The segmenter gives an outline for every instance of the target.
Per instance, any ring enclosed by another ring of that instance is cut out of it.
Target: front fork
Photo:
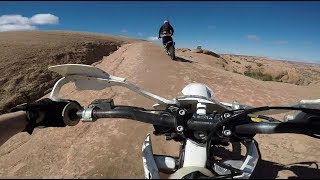
[[[149,133],[146,137],[142,147],[143,157],[142,156],[144,168],[145,179],[160,179],[159,171],[172,173],[177,171],[177,169],[184,168],[193,168],[195,167],[203,169],[205,167],[207,158],[206,149],[206,145],[200,145],[188,139],[185,144],[180,151],[180,158],[169,157],[171,156],[154,155],[153,153],[150,134]],[[258,162],[259,156],[259,152],[254,139],[242,142],[241,142],[246,148],[246,154],[244,159],[240,160],[228,160],[224,162],[228,164],[235,168],[242,170],[242,174],[237,176],[232,177],[235,179],[249,179],[255,168]],[[228,170],[215,164],[214,169],[215,172],[221,175],[225,174]],[[183,167],[180,166],[183,162]],[[181,176],[180,172],[178,177]],[[230,172],[226,173],[229,174]]]
[[[206,144],[201,145],[189,139],[187,139],[185,144],[180,150],[179,158],[171,157],[172,156],[154,155],[153,153],[150,134],[148,134],[145,139],[142,148],[143,157],[142,155],[144,169],[145,179],[160,179],[159,171],[167,173],[172,173],[176,171],[181,165],[183,163],[183,167],[205,167],[207,158],[206,149]]]
[[[151,137],[150,134],[148,134],[144,141],[142,148],[143,157],[142,155],[144,169],[145,179],[160,179],[159,172],[153,153],[151,141]]]

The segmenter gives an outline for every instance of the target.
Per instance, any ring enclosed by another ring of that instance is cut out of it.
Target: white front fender
[[[172,173],[176,171],[176,166],[177,168],[176,161],[176,157],[167,156],[163,155],[154,155],[153,152],[152,147],[151,138],[150,134],[147,134],[142,147],[143,157],[142,156],[144,169],[145,177],[147,179],[158,179],[160,178],[159,171],[161,172],[168,173]]]
[[[145,139],[142,148],[143,157],[142,155],[144,169],[145,177],[145,179],[160,179],[159,172],[159,171],[157,167],[156,163],[154,159],[152,147],[151,143],[151,139],[150,134],[147,134],[146,138]]]

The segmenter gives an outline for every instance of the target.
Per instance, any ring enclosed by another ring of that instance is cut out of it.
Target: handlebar
[[[154,113],[144,112],[140,110],[128,108],[124,108],[122,109],[113,109],[109,110],[93,109],[92,112],[92,117],[93,119],[104,118],[122,118],[140,121],[141,122],[149,123],[150,124],[163,126],[168,127],[175,127],[176,125],[176,121],[174,116],[169,114],[156,114]],[[85,110],[81,110],[77,112],[77,116],[82,119],[84,112],[85,114]]]
[[[320,134],[320,120],[319,118],[313,122],[299,122],[295,121],[291,122],[267,122],[251,123],[239,125],[234,126],[234,132],[239,135],[244,134],[242,135],[255,134],[264,134],[287,133],[302,134],[309,135]],[[209,131],[213,129],[219,123],[214,121],[206,119],[197,119],[191,118],[191,119],[187,121],[188,128],[193,130],[202,131]]]
[[[165,111],[161,111],[157,113],[151,112],[146,112],[146,109],[129,106],[124,107],[118,106],[106,109],[102,109],[95,107],[91,107],[84,109],[78,106],[69,105],[70,108],[65,108],[64,116],[65,118],[68,125],[75,125],[81,119],[84,121],[94,121],[100,118],[122,118],[134,120],[150,124],[166,127],[174,128],[176,129],[178,125],[178,118],[174,115],[170,113]],[[320,134],[320,119],[318,115],[308,115],[303,118],[307,120],[292,121],[283,122],[265,122],[240,124],[234,126],[232,129],[235,133],[240,135],[257,134],[287,133],[305,134],[308,135]],[[217,127],[221,126],[221,122],[224,122],[218,119],[214,119],[192,118],[194,117],[184,120],[184,129],[188,129],[194,131],[201,131],[214,132]],[[179,125],[181,122],[179,120]]]
[[[319,134],[320,132],[320,125],[316,126],[315,124],[311,124],[299,122],[280,122],[282,123],[276,122],[262,122],[258,123],[254,123],[239,125],[235,127],[235,132],[239,134],[265,134],[284,133],[288,133],[303,134],[310,135],[315,134]]]

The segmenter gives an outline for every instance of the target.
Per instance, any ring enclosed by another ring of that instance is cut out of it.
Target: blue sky
[[[128,2],[88,1],[52,2],[48,1],[38,2],[11,2],[0,2],[0,28],[10,22],[3,22],[10,15],[20,15],[24,18],[37,19],[32,17],[37,14],[49,14],[59,19],[51,19],[54,18],[45,16],[53,21],[45,24],[35,20],[28,24],[28,28],[42,30],[65,30],[84,31],[126,36],[137,38],[146,39],[156,36],[160,27],[165,19],[169,19],[175,30],[174,39],[177,47],[195,48],[198,44],[204,48],[220,53],[229,53],[262,56],[291,60],[320,63],[320,2],[278,2],[274,1],[264,2],[235,2],[229,1],[213,2],[183,2],[179,1],[171,2],[152,1],[148,2]],[[155,43],[161,43],[157,39]]]

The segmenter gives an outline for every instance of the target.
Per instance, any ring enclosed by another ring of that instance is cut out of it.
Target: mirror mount
[[[54,85],[49,97],[51,97],[49,98],[56,101],[61,99],[58,97],[59,95],[59,93],[63,85],[69,82],[69,80],[67,78],[63,77],[59,79],[55,84],[56,85]]]

